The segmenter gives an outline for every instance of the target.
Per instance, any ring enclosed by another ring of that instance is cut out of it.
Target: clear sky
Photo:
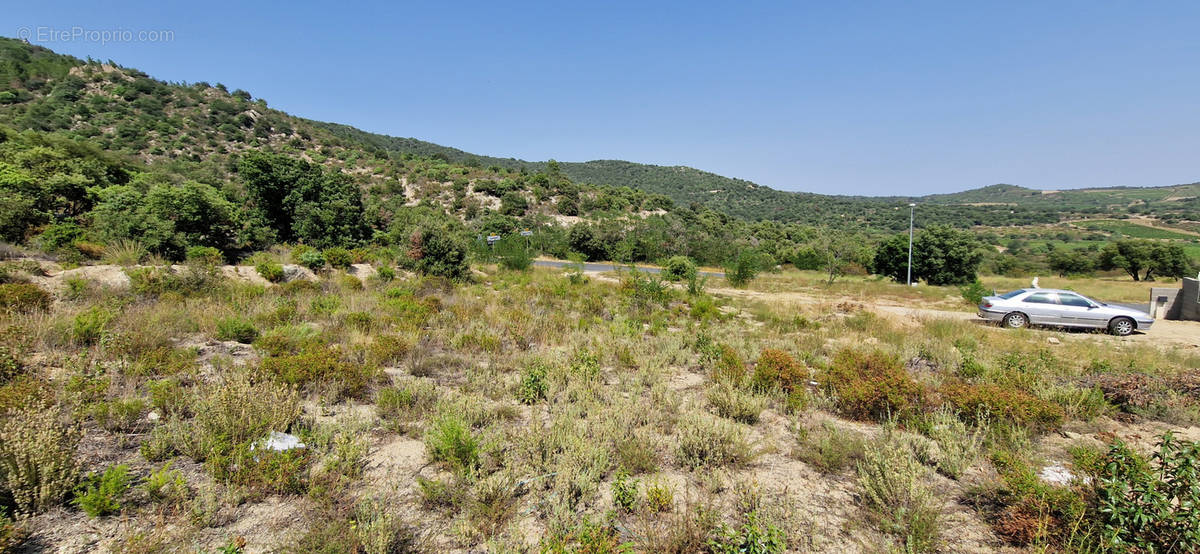
[[[290,113],[392,135],[415,137],[481,154],[537,160],[621,159],[667,165],[687,165],[786,190],[878,195],[950,192],[1002,182],[1046,189],[1093,186],[1173,184],[1200,181],[1200,2],[677,2],[491,2],[277,2],[31,2],[9,3],[0,17],[0,35],[30,33],[33,42],[70,54],[118,61],[168,81],[207,81],[243,89]],[[172,31],[170,41],[37,40],[48,29],[69,32],[74,26],[85,30]]]

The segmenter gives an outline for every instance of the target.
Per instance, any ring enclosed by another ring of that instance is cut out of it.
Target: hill
[[[906,203],[921,202],[917,225],[1005,228],[1124,217],[1132,213],[1168,220],[1199,219],[1197,185],[1151,188],[1122,188],[1048,192],[1004,185],[920,198],[843,196],[779,191],[755,183],[681,166],[660,166],[613,160],[536,162],[480,155],[415,139],[370,133],[344,125],[314,121],[271,108],[266,100],[221,84],[165,82],[111,61],[83,60],[11,39],[0,39],[0,164],[1,230],[5,241],[47,244],[111,245],[123,240],[138,240],[156,254],[178,259],[190,245],[212,246],[232,258],[282,242],[352,246],[366,242],[402,244],[414,228],[436,222],[462,237],[514,234],[519,229],[534,229],[538,250],[561,258],[574,251],[591,258],[646,262],[683,254],[708,264],[721,264],[747,247],[766,252],[776,261],[791,260],[805,245],[835,229],[867,250],[882,236],[907,229]],[[1067,242],[1085,235],[1081,228],[1054,229],[1053,240]],[[196,210],[197,216],[182,222],[177,214],[185,205]],[[1001,246],[1000,236],[984,234],[987,242]],[[1106,241],[1106,236],[1088,230],[1085,236]],[[204,225],[216,225],[220,233],[206,232]],[[221,215],[218,222],[199,216]]]

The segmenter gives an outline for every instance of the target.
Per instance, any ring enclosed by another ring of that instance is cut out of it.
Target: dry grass
[[[204,290],[168,290],[149,296],[102,290],[57,302],[46,312],[3,314],[0,328],[20,329],[20,369],[0,385],[0,416],[37,398],[52,402],[86,431],[84,443],[103,453],[86,459],[84,471],[101,471],[100,459],[122,460],[144,475],[168,462],[179,471],[152,504],[132,504],[121,516],[136,523],[160,518],[185,530],[169,540],[222,547],[202,525],[230,526],[270,493],[314,522],[298,543],[372,552],[421,543],[432,549],[498,549],[536,542],[572,549],[600,548],[631,530],[636,548],[692,552],[716,540],[733,545],[747,533],[779,538],[794,547],[831,540],[874,541],[864,515],[917,551],[934,543],[936,514],[921,488],[929,468],[964,481],[958,488],[1005,456],[1031,461],[1038,426],[1018,427],[1009,415],[1034,404],[1054,410],[1069,422],[1097,420],[1118,410],[1139,410],[1144,417],[1178,418],[1197,412],[1197,400],[1182,385],[1200,361],[1192,352],[1097,340],[1070,340],[1051,347],[1029,332],[1002,332],[956,320],[893,320],[855,305],[881,302],[955,305],[957,290],[903,286],[856,277],[840,279],[827,294],[817,273],[766,274],[751,283],[750,292],[809,290],[838,297],[827,302],[795,303],[766,296],[714,298],[672,289],[648,292],[596,279],[576,284],[557,271],[538,269],[526,272],[494,271],[463,285],[415,277],[348,287],[331,274],[318,283],[269,287],[217,281]],[[788,526],[768,506],[807,502],[797,514],[829,500],[817,493],[842,487],[870,499],[861,510],[847,506],[809,536]],[[1132,407],[1116,388],[1093,391],[1095,374],[1142,374],[1174,392]],[[251,450],[270,430],[295,434],[309,446],[304,453],[274,456]],[[606,521],[618,473],[640,482],[638,501]],[[736,484],[765,475],[780,483],[756,509]],[[215,340],[252,336],[219,328],[217,321],[236,317],[260,331],[252,347]],[[76,336],[76,319],[94,309],[111,316],[83,341]],[[867,447],[882,423],[903,427],[886,446]],[[947,550],[978,548],[961,536],[943,535]],[[997,412],[983,418],[944,407],[968,404]],[[276,548],[286,542],[269,529],[255,547]],[[798,459],[820,471],[772,473]],[[866,371],[893,384],[890,395],[877,396],[880,381],[862,378]],[[307,374],[312,351],[329,371]],[[863,464],[861,488],[845,471]],[[870,421],[837,421],[835,411]],[[828,473],[809,483],[794,476]]]

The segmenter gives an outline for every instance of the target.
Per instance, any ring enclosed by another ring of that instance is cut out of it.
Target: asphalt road
[[[584,263],[584,271],[593,272],[601,272],[616,271],[628,269],[629,265],[620,265],[600,263]],[[534,260],[532,265],[543,267],[560,268],[564,267],[570,262],[551,260]],[[640,271],[657,274],[661,272],[661,268],[645,266],[634,266]],[[720,277],[724,277],[723,272],[711,272],[701,271],[697,273],[703,276]]]

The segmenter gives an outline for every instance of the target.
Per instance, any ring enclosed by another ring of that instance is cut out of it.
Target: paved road
[[[617,271],[627,269],[629,265],[620,265],[600,263],[584,263],[584,270],[590,272],[600,272]],[[542,267],[561,268],[565,267],[568,262],[553,260],[534,260],[533,265]],[[644,266],[635,266],[640,271],[651,273],[660,273],[661,269],[656,267]],[[700,271],[698,275],[716,277],[724,277],[723,272],[714,272]]]

